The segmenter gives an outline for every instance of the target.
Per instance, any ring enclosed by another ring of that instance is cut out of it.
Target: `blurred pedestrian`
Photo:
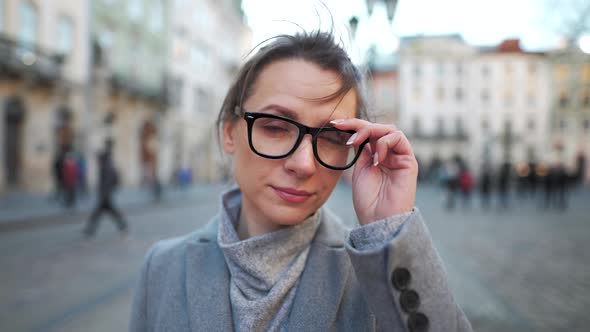
[[[480,193],[482,208],[486,209],[486,210],[490,207],[491,203],[491,193],[493,177],[492,172],[490,165],[486,163],[483,167],[481,172],[479,184],[480,188]]]
[[[459,173],[459,189],[461,193],[463,201],[463,206],[468,208],[471,204],[471,197],[474,184],[473,174],[467,165],[463,164]]]
[[[458,189],[458,183],[459,169],[455,160],[448,160],[444,165],[442,169],[443,173],[442,172],[443,185],[446,191],[445,200],[445,206],[447,210],[452,210],[455,206],[455,199],[456,193]]]
[[[366,119],[362,77],[344,50],[328,32],[302,33],[292,36],[280,36],[258,49],[240,69],[224,100],[217,120],[224,151],[232,156],[236,186],[221,194],[219,212],[206,226],[181,237],[156,243],[146,256],[136,290],[130,325],[130,331],[309,331],[473,331],[469,322],[453,297],[443,265],[415,203],[418,168],[411,145],[405,135],[393,125],[372,123]],[[324,206],[345,170],[353,166],[351,199],[360,225],[349,232],[340,222],[338,217]]]
[[[76,201],[76,193],[78,182],[78,177],[79,175],[77,161],[75,153],[72,151],[67,151],[63,160],[62,169],[62,175],[63,189],[65,196],[64,203],[66,207],[71,208],[75,205]]]
[[[65,158],[66,152],[64,147],[60,146],[57,150],[53,162],[52,172],[54,183],[54,199],[60,204],[64,202],[65,198],[65,191],[63,179],[63,163]]]
[[[530,161],[529,160],[528,165],[529,170],[527,179],[530,197],[534,198],[536,195],[536,193],[538,185],[538,178],[537,163],[534,161]]]
[[[83,232],[88,237],[93,237],[99,222],[99,217],[104,213],[109,213],[117,225],[122,234],[126,235],[128,230],[128,226],[122,214],[115,205],[113,196],[120,182],[118,173],[112,159],[112,150],[114,142],[111,140],[107,140],[104,149],[100,154],[98,160],[99,172],[98,195],[97,205],[91,215]]]
[[[498,182],[497,186],[499,203],[501,208],[509,208],[510,193],[511,169],[511,165],[509,162],[505,162],[501,165],[497,180]]]

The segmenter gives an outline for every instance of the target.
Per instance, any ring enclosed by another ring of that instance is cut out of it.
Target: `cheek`
[[[329,195],[339,180],[342,173],[341,171],[330,170],[323,167],[323,166],[319,165],[322,170],[316,174],[318,180],[321,184],[321,186],[325,193],[325,195]]]

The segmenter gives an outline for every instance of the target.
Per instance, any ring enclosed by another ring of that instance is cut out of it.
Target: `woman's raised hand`
[[[363,225],[397,214],[411,211],[415,203],[418,169],[418,165],[410,144],[406,136],[393,125],[378,124],[355,118],[335,120],[331,122],[338,129],[356,131],[347,144],[358,146],[368,138],[369,142],[364,148],[354,167],[352,179],[354,207],[360,222]]]

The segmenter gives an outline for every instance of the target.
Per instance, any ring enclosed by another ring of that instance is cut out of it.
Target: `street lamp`
[[[379,0],[379,1],[383,2],[386,8],[388,17],[390,23],[392,23],[393,19],[396,9],[398,1],[399,0]],[[378,0],[366,0],[367,11],[370,17],[372,15],[373,9],[375,4]]]

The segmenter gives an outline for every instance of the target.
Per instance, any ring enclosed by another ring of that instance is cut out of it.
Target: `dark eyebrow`
[[[298,116],[297,112],[294,111],[282,106],[275,104],[270,104],[260,109],[260,111],[270,110],[275,112],[282,116],[289,118],[293,120],[298,120]]]

